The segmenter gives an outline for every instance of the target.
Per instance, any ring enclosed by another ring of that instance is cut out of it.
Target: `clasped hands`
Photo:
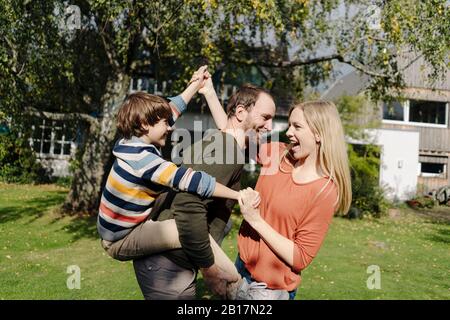
[[[196,88],[200,94],[205,95],[209,93],[214,91],[214,89],[212,81],[212,77],[208,70],[208,66],[206,65],[202,65],[198,70],[194,72],[189,82],[188,81],[188,86],[192,84],[195,84],[197,88]]]
[[[260,213],[259,206],[261,200],[260,196],[258,192],[249,187],[249,188],[241,190],[239,193],[239,197],[238,201],[240,206],[240,209],[244,219],[251,225],[261,219]]]

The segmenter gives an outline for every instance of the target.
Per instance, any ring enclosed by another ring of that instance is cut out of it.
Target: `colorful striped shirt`
[[[214,191],[216,183],[215,178],[201,171],[195,171],[186,167],[178,167],[173,163],[163,159],[159,150],[153,145],[145,143],[136,136],[129,139],[122,139],[117,142],[113,150],[113,154],[116,158],[109,174],[101,199],[97,224],[97,228],[102,239],[109,241],[116,241],[122,239],[136,226],[147,219],[150,214],[156,199],[161,193],[171,189],[195,193],[203,197],[211,197]],[[180,96],[171,99],[177,110],[173,110],[173,122],[187,108]]]

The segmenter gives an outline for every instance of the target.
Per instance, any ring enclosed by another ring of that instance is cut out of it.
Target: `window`
[[[442,102],[426,101],[414,100],[410,100],[409,105],[409,122],[415,122],[424,123],[437,124],[446,125],[446,103]]]
[[[384,102],[383,105],[383,119],[392,120],[403,121],[404,117],[404,108],[402,104],[398,101],[393,101],[389,102]]]
[[[402,103],[398,101],[386,102],[383,103],[383,122],[389,122],[403,124],[448,128],[448,103],[444,102],[417,100],[409,100]]]
[[[444,173],[445,169],[445,164],[433,163],[421,163],[421,172],[424,173],[440,174]]]
[[[69,130],[63,121],[57,121],[47,120],[39,120],[32,126],[33,132],[31,140],[30,138],[30,143],[33,149],[38,155],[40,157],[55,157],[64,158],[71,155],[73,148],[75,147],[73,130]]]
[[[160,84],[153,78],[143,76],[141,77],[135,77],[131,79],[130,84],[130,89],[129,87],[130,92],[143,91],[145,91],[152,94],[158,95],[162,95],[166,94],[169,84],[170,86],[170,81],[168,82],[164,81]]]
[[[447,171],[448,157],[444,156],[435,156],[419,155],[419,168],[420,176],[424,177],[441,178],[447,178]]]

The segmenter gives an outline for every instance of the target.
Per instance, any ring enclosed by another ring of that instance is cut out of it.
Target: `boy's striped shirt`
[[[147,144],[137,137],[133,137],[129,140],[122,139],[117,142],[113,150],[113,154],[116,158],[109,174],[101,199],[98,218],[97,227],[102,239],[110,241],[116,241],[126,236],[134,227],[148,218],[157,197],[163,192],[172,189],[196,193],[203,197],[211,197],[215,188],[215,178],[201,171],[197,171],[184,167],[178,167],[173,163],[163,159],[160,152],[155,146]],[[173,115],[174,121],[183,110],[183,105],[175,97],[172,101],[178,108],[179,113]]]

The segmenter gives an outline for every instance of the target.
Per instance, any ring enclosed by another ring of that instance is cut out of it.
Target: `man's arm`
[[[213,84],[211,76],[207,71],[208,78],[205,81],[203,86],[198,92],[204,96],[206,100],[212,116],[218,129],[223,131],[227,125],[228,118],[218,98],[215,90]]]
[[[215,262],[215,257],[210,243],[207,216],[207,207],[206,203],[211,200],[203,200],[197,195],[185,193],[178,193],[175,198],[171,208],[173,212],[179,235],[179,239],[183,250],[193,264],[200,269],[203,275],[205,282],[212,292],[222,297],[226,297],[227,287],[227,283],[237,281],[236,275],[225,271]]]

